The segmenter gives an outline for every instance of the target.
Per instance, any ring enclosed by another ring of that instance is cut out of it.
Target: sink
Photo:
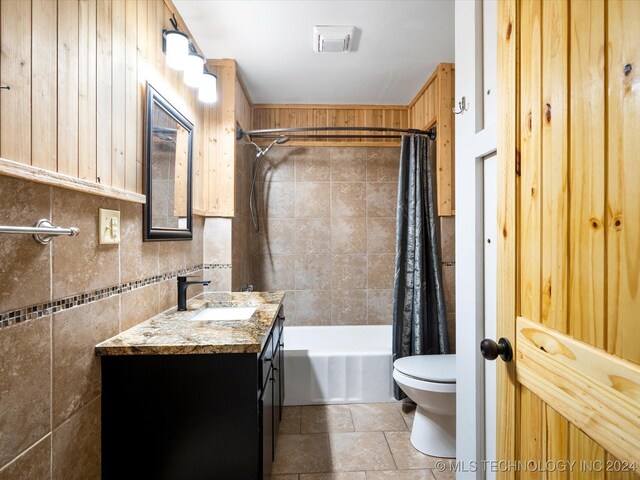
[[[256,310],[256,307],[213,307],[211,308],[207,308],[190,318],[192,320],[214,321],[237,320],[249,320]]]

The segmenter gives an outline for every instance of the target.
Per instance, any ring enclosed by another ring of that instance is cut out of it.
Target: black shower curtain
[[[443,289],[438,220],[436,211],[435,178],[435,141],[423,135],[402,136],[402,142],[398,189],[396,233],[396,248],[393,309],[393,360],[412,355],[448,353],[448,338],[446,312]],[[394,381],[394,395],[398,399],[406,397]]]

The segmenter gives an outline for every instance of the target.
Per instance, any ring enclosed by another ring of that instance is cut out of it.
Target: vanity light
[[[163,50],[167,58],[167,64],[170,68],[184,72],[183,79],[184,83],[189,87],[198,88],[198,99],[204,103],[215,103],[217,100],[217,77],[205,68],[205,57],[197,52],[194,45],[190,44],[188,36],[179,30],[178,24],[174,14],[169,20],[174,30],[163,30]]]
[[[167,59],[167,64],[170,68],[181,71],[185,69],[188,57],[189,57],[189,40],[187,35],[177,30],[164,30],[163,34],[165,42],[165,52]]]
[[[202,80],[205,60],[203,56],[195,52],[191,52],[188,57],[186,62],[186,66],[184,70],[184,83],[190,87],[196,88],[199,87]]]
[[[201,82],[199,87],[198,96],[199,100],[205,103],[215,103],[217,100],[217,77],[213,74],[205,70],[201,78]]]

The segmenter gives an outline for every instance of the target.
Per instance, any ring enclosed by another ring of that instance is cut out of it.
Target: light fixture
[[[191,51],[187,59],[184,71],[184,83],[190,87],[199,88],[203,75],[203,69],[205,61],[204,57],[196,52]]]
[[[171,68],[177,70],[184,71],[183,80],[186,85],[194,88],[198,88],[198,99],[204,103],[215,103],[217,100],[217,77],[206,69],[205,64],[205,57],[197,52],[194,45],[190,44],[189,37],[179,29],[175,15],[169,19],[174,30],[163,30],[163,50],[167,58],[167,65]]]
[[[207,71],[205,71],[202,76],[199,88],[198,95],[199,100],[205,103],[215,103],[217,100],[217,77],[213,74]]]
[[[165,52],[167,59],[167,64],[170,68],[181,71],[185,69],[186,64],[189,54],[189,40],[187,35],[177,30],[164,30],[163,32],[165,47]]]

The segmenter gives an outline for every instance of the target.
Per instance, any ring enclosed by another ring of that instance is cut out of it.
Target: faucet
[[[197,284],[206,286],[210,284],[210,280],[202,281],[188,281],[189,277],[183,276],[177,276],[178,298],[178,311],[187,311],[186,302],[186,294],[188,286]]]

